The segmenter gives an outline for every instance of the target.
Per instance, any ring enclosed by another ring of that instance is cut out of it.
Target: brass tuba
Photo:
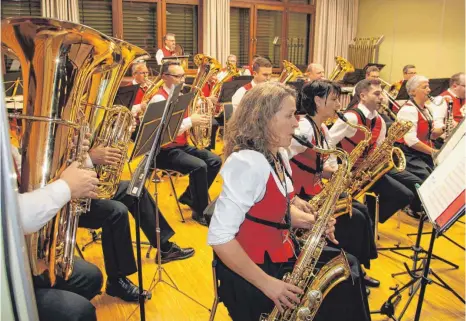
[[[290,81],[296,80],[297,78],[304,77],[303,73],[292,63],[286,60],[283,60],[283,69],[279,77],[278,82],[282,83],[286,83]]]
[[[335,205],[340,195],[344,190],[344,181],[350,176],[350,170],[347,153],[340,149],[329,150],[316,147],[308,142],[306,138],[300,137],[292,135],[297,141],[321,154],[335,154],[342,162],[338,169],[333,175],[331,181],[326,186],[322,192],[326,196],[324,201],[318,208],[318,213],[316,221],[313,226],[311,231],[305,241],[292,272],[284,276],[283,281],[299,287],[304,291],[304,295],[297,295],[301,302],[293,309],[286,307],[283,313],[279,312],[278,308],[274,307],[273,311],[268,315],[262,315],[260,321],[293,320],[301,320],[312,321],[320,306],[325,297],[333,287],[347,279],[350,275],[350,267],[344,252],[339,255],[330,261],[318,271],[316,268],[317,263],[326,244],[325,233],[328,223],[332,216],[335,209]],[[314,199],[311,199],[311,205]]]
[[[355,71],[354,67],[349,61],[342,57],[338,56],[335,59],[336,65],[334,69],[330,75],[328,76],[328,80],[334,81],[338,81],[343,79],[344,75],[349,72],[353,72]]]
[[[64,169],[74,160],[82,162],[84,156],[82,142],[83,137],[89,129],[82,103],[82,96],[93,73],[113,67],[114,56],[118,50],[112,40],[94,29],[73,23],[51,19],[28,17],[19,17],[1,20],[2,50],[20,60],[24,85],[24,101],[23,114],[16,117],[23,121],[21,145],[22,162],[19,188],[21,193],[31,192],[57,180]],[[59,210],[56,216],[37,232],[26,236],[31,268],[34,275],[40,275],[47,269],[52,286],[56,280],[56,274],[68,279],[72,272],[76,233],[79,215],[87,210],[89,200],[73,200]],[[75,142],[76,134],[79,138]]]
[[[190,136],[193,143],[197,148],[204,149],[210,145],[212,126],[212,119],[214,110],[214,106],[210,100],[203,96],[202,92],[202,88],[206,85],[210,78],[219,72],[221,68],[221,64],[216,59],[206,55],[198,54],[194,57],[194,61],[198,68],[197,75],[191,87],[191,92],[195,91],[196,92],[191,102],[188,107],[188,116],[196,113],[209,116],[210,121],[209,124],[200,126],[193,126],[190,131]]]
[[[241,75],[237,67],[231,63],[227,61],[227,73],[222,79],[217,81],[212,88],[210,93],[213,97],[214,96],[218,97],[219,94],[222,86],[224,83],[230,81],[233,77]],[[223,104],[220,109],[216,111],[214,117],[218,117],[223,111]]]
[[[134,60],[149,54],[140,48],[118,39],[113,39],[121,51],[121,56],[117,57],[117,67],[101,73],[94,74],[88,90],[89,94],[87,101],[87,111],[89,114],[89,122],[94,136],[91,142],[92,147],[100,145],[121,149],[122,156],[116,165],[96,165],[96,171],[99,179],[99,183],[97,193],[99,198],[104,199],[109,199],[113,197],[117,190],[120,179],[126,160],[127,151],[131,135],[130,131],[133,121],[133,116],[130,110],[132,106],[113,105],[119,86],[126,72]]]

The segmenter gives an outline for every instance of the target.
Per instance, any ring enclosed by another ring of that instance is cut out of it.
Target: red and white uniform
[[[455,122],[459,123],[465,117],[466,113],[466,103],[465,99],[460,98],[449,89],[439,95],[443,97],[447,96],[451,98],[453,103],[452,109],[453,113],[453,118]],[[447,115],[448,107],[447,102],[443,101],[443,102],[440,106],[436,106],[433,113],[434,119],[434,127],[437,128],[441,127],[445,122]]]
[[[170,51],[168,48],[164,47],[161,47],[156,53],[156,59],[158,64],[161,65],[162,63],[162,59],[168,57],[170,57],[174,55],[174,51]]]
[[[291,200],[293,196],[293,186],[291,180],[286,176],[283,186],[272,167],[261,153],[251,150],[241,150],[230,155],[226,161],[221,171],[223,182],[222,192],[217,200],[215,210],[210,225],[208,235],[208,244],[213,245],[224,244],[234,239],[238,241],[253,262],[260,264],[264,263],[264,254],[268,253],[273,263],[285,262],[293,256],[293,245],[290,239],[288,230],[278,229],[246,218],[246,214],[258,219],[276,223],[284,223],[285,214],[287,209],[287,203],[286,192]],[[280,150],[281,156],[287,171],[291,171],[286,151]]]
[[[245,93],[257,85],[254,81],[253,79],[251,82],[238,89],[232,97],[232,101],[233,109],[234,111],[238,106]]]
[[[410,121],[414,124],[409,131],[405,134],[403,138],[398,141],[401,143],[403,143],[409,147],[414,145],[419,142],[423,142],[424,143],[431,147],[429,120],[427,115],[428,111],[427,107],[425,107],[425,114],[421,113],[414,104],[409,100],[399,111],[397,115],[397,119],[400,120]]]

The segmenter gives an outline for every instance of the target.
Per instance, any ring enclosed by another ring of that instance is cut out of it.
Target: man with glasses
[[[186,112],[176,138],[174,142],[162,148],[161,149],[156,161],[156,165],[158,169],[174,170],[183,174],[189,174],[189,185],[187,189],[181,196],[179,200],[182,204],[188,205],[192,210],[192,218],[201,225],[208,226],[203,213],[208,204],[208,190],[218,173],[222,163],[220,157],[207,150],[201,150],[188,144],[187,135],[189,129],[194,126],[206,125],[210,121],[209,116],[196,113],[189,115]],[[164,84],[148,104],[167,100],[174,87],[184,81],[185,75],[183,68],[176,62],[166,62],[162,68],[162,77]]]
[[[148,87],[147,80],[149,73],[148,69],[145,62],[137,62],[132,65],[132,74],[133,78],[132,85],[138,85],[140,86],[137,93],[132,106],[131,110],[133,115],[137,118],[144,113],[147,107],[146,103],[143,103],[142,100],[144,94]]]
[[[407,65],[403,67],[403,80],[408,80],[417,74],[416,67],[413,65]]]
[[[176,42],[175,38],[175,34],[171,33],[167,33],[163,38],[164,43],[164,47],[160,48],[156,53],[156,59],[158,64],[161,65],[162,63],[162,59],[164,58],[173,56],[175,51]]]

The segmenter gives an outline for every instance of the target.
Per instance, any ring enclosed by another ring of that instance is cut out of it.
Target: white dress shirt
[[[311,143],[314,138],[314,134],[315,135],[313,126],[305,116],[301,116],[299,122],[299,126],[297,130],[296,128],[295,134],[302,135],[306,136],[307,140]],[[291,144],[288,150],[289,160],[298,154],[305,152],[308,147],[302,145],[293,138]],[[328,131],[328,129],[325,124],[322,124],[322,128],[324,135],[326,141],[323,142],[324,146],[321,147],[325,148],[329,148],[327,142],[328,142],[330,138]]]
[[[182,134],[191,128],[193,127],[191,117],[187,117],[183,119],[177,134],[178,136]],[[164,96],[160,94],[155,94],[151,99],[149,103],[149,104],[164,101],[166,100]],[[170,95],[174,89],[174,85],[170,90],[164,83],[163,88],[169,95]]]
[[[433,124],[434,128],[442,128],[445,123],[445,118],[447,117],[448,109],[448,104],[444,97],[443,96],[439,96],[437,97],[442,97],[442,103],[438,106],[431,102],[430,103],[425,105],[429,107],[429,109],[433,117]],[[449,87],[448,91],[451,96],[457,98],[457,95],[450,90],[450,88]],[[435,100],[439,99],[440,98],[436,98]],[[449,96],[447,99],[450,98]]]
[[[410,129],[404,136],[404,140],[407,146],[410,147],[421,141],[417,136],[418,112],[418,110],[415,105],[409,102],[403,106],[399,111],[397,115],[398,120],[410,121],[414,124]],[[421,113],[422,117],[426,120],[428,119]]]
[[[331,148],[336,148],[337,144],[345,138],[351,138],[357,133],[357,129],[351,127],[345,122],[340,119],[338,119],[329,131],[329,144]],[[359,103],[358,107],[366,118],[367,119],[371,120],[379,116],[378,112],[375,110],[371,112],[361,103]],[[385,122],[381,117],[381,130],[379,135],[376,141],[376,146],[380,146],[384,140],[386,135],[386,126]],[[356,114],[352,112],[348,112],[344,114],[348,122],[354,125],[358,125],[358,118]],[[331,155],[328,160],[328,164],[326,164],[332,168],[337,168],[337,160],[335,155]]]
[[[156,51],[156,55],[155,57],[159,66],[160,65],[162,64],[162,60],[164,57],[164,55],[162,49],[158,49],[157,53]],[[164,48],[170,51],[170,49],[166,47]]]
[[[64,205],[70,201],[71,197],[71,191],[67,183],[63,179],[59,179],[43,187],[33,191],[21,194],[18,194],[18,199],[20,214],[20,220],[25,234],[29,234],[37,231],[55,216]],[[13,159],[19,172],[21,172],[21,156],[16,147],[12,146]]]
[[[137,117],[141,110],[141,102],[140,104],[136,104],[131,107],[131,110],[133,117]],[[138,84],[134,79],[132,81],[132,85],[138,85]]]
[[[243,85],[242,87],[238,89],[232,97],[232,102],[233,110],[235,110],[238,106],[241,100],[245,94],[247,90],[246,90]],[[256,84],[253,79],[251,82],[252,87],[255,87],[256,85]]]
[[[208,245],[217,245],[224,244],[234,239],[245,219],[246,214],[254,204],[258,202],[264,197],[268,180],[271,172],[281,193],[285,196],[285,190],[275,172],[263,154],[252,150],[241,150],[230,155],[226,161],[220,173],[223,179],[223,187],[220,195],[216,202],[208,233]],[[291,169],[288,160],[287,152],[282,148],[280,151],[286,170],[291,174]],[[293,186],[291,181],[285,174],[287,193],[293,192]]]

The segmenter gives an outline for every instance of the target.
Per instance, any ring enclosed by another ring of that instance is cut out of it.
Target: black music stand
[[[113,103],[116,105],[121,105],[125,106],[131,110],[139,88],[141,86],[139,84],[121,87],[118,90]]]
[[[292,82],[288,82],[287,84],[295,89],[297,94],[298,94],[301,92],[302,88],[306,82],[302,81],[296,81]],[[296,114],[299,115],[305,115],[306,113],[306,111],[301,109],[302,106],[297,104],[299,103],[297,101],[296,107],[297,109]]]
[[[234,76],[232,79],[232,81],[241,80],[247,80],[248,82],[252,81],[254,77],[251,75],[243,75],[239,76]]]
[[[250,83],[250,79],[243,79],[241,80],[233,80],[229,82],[225,82],[222,86],[219,96],[218,103],[226,103],[231,102],[232,98],[232,97],[238,89],[247,84]],[[240,76],[243,77],[245,76]]]
[[[439,95],[445,91],[449,88],[449,84],[450,80],[449,78],[439,78],[437,79],[429,79],[429,86],[431,90],[431,91],[430,95],[435,97]]]

